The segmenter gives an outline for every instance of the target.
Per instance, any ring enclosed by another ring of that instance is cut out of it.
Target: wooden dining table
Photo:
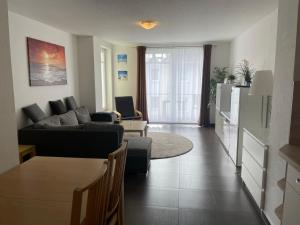
[[[70,158],[52,157],[40,157],[36,156],[28,161],[0,175],[0,225],[70,225],[70,223],[73,192],[75,188],[85,186],[95,179],[99,172],[104,172],[106,168],[105,159]]]

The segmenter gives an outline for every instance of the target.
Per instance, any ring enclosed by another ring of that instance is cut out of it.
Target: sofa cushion
[[[78,108],[75,98],[72,96],[65,98],[65,102],[67,107],[67,110],[74,110]]]
[[[130,157],[141,157],[151,155],[151,149],[152,139],[148,137],[135,137],[133,138],[129,138],[128,141],[128,151],[127,155]]]
[[[70,125],[72,126],[77,125],[79,124],[75,113],[74,111],[70,111],[64,114],[59,115],[60,121],[62,125]]]
[[[84,126],[81,124],[77,125],[73,125],[75,126],[69,125],[54,126],[48,127],[43,127],[49,130],[55,130],[59,131],[64,130],[62,131],[73,130],[83,130]]]
[[[74,112],[75,112],[79,123],[82,124],[86,123],[91,122],[91,118],[90,114],[88,110],[85,106],[81,106],[83,107],[80,107],[74,110]]]
[[[124,130],[123,126],[116,124],[111,123],[113,122],[100,122],[102,123],[96,122],[88,122],[90,123],[86,123],[84,127],[85,130],[90,131],[113,132],[117,132],[119,137],[118,138],[118,142],[121,143],[122,143]]]
[[[47,117],[45,113],[42,110],[37,104],[34,104],[30,105],[26,107],[22,108],[22,109],[26,116],[34,122],[36,123],[37,122],[46,118]]]
[[[87,123],[84,125],[84,129],[86,130],[93,131],[119,131],[123,132],[124,130],[124,129],[121,125],[115,124],[114,124],[111,122],[104,122],[98,123],[100,122],[92,122],[94,121]]]
[[[34,128],[38,128],[40,129],[52,127],[57,127],[61,126],[60,120],[59,116],[55,115],[50,117],[49,117],[38,122],[33,125]]]
[[[61,100],[57,100],[55,101],[49,101],[50,107],[53,113],[54,114],[58,115],[63,114],[67,112],[67,109],[63,102]]]
[[[137,173],[147,173],[149,166],[150,166],[151,150],[152,139],[148,137],[136,137],[128,139],[128,148],[126,164],[126,174]]]

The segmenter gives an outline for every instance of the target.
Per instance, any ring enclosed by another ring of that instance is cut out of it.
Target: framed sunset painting
[[[27,37],[27,46],[28,56],[29,72],[30,86],[42,86],[63,85],[67,84],[66,62],[65,57],[65,47],[58,45],[35,39]]]

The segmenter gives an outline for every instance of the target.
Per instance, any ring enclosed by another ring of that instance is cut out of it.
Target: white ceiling
[[[75,34],[95,35],[109,42],[116,43],[149,44],[184,43],[201,43],[209,41],[230,40],[248,28],[263,17],[277,8],[278,0],[147,0],[41,0],[8,0],[9,10],[44,23]],[[134,24],[140,19],[153,19],[159,21],[159,26],[152,30],[143,30]]]

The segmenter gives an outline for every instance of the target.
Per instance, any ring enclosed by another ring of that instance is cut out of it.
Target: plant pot
[[[251,86],[251,81],[244,81],[244,86],[249,87]]]
[[[216,107],[215,103],[211,103],[209,108],[209,112],[210,122],[211,124],[215,124],[215,119]]]

